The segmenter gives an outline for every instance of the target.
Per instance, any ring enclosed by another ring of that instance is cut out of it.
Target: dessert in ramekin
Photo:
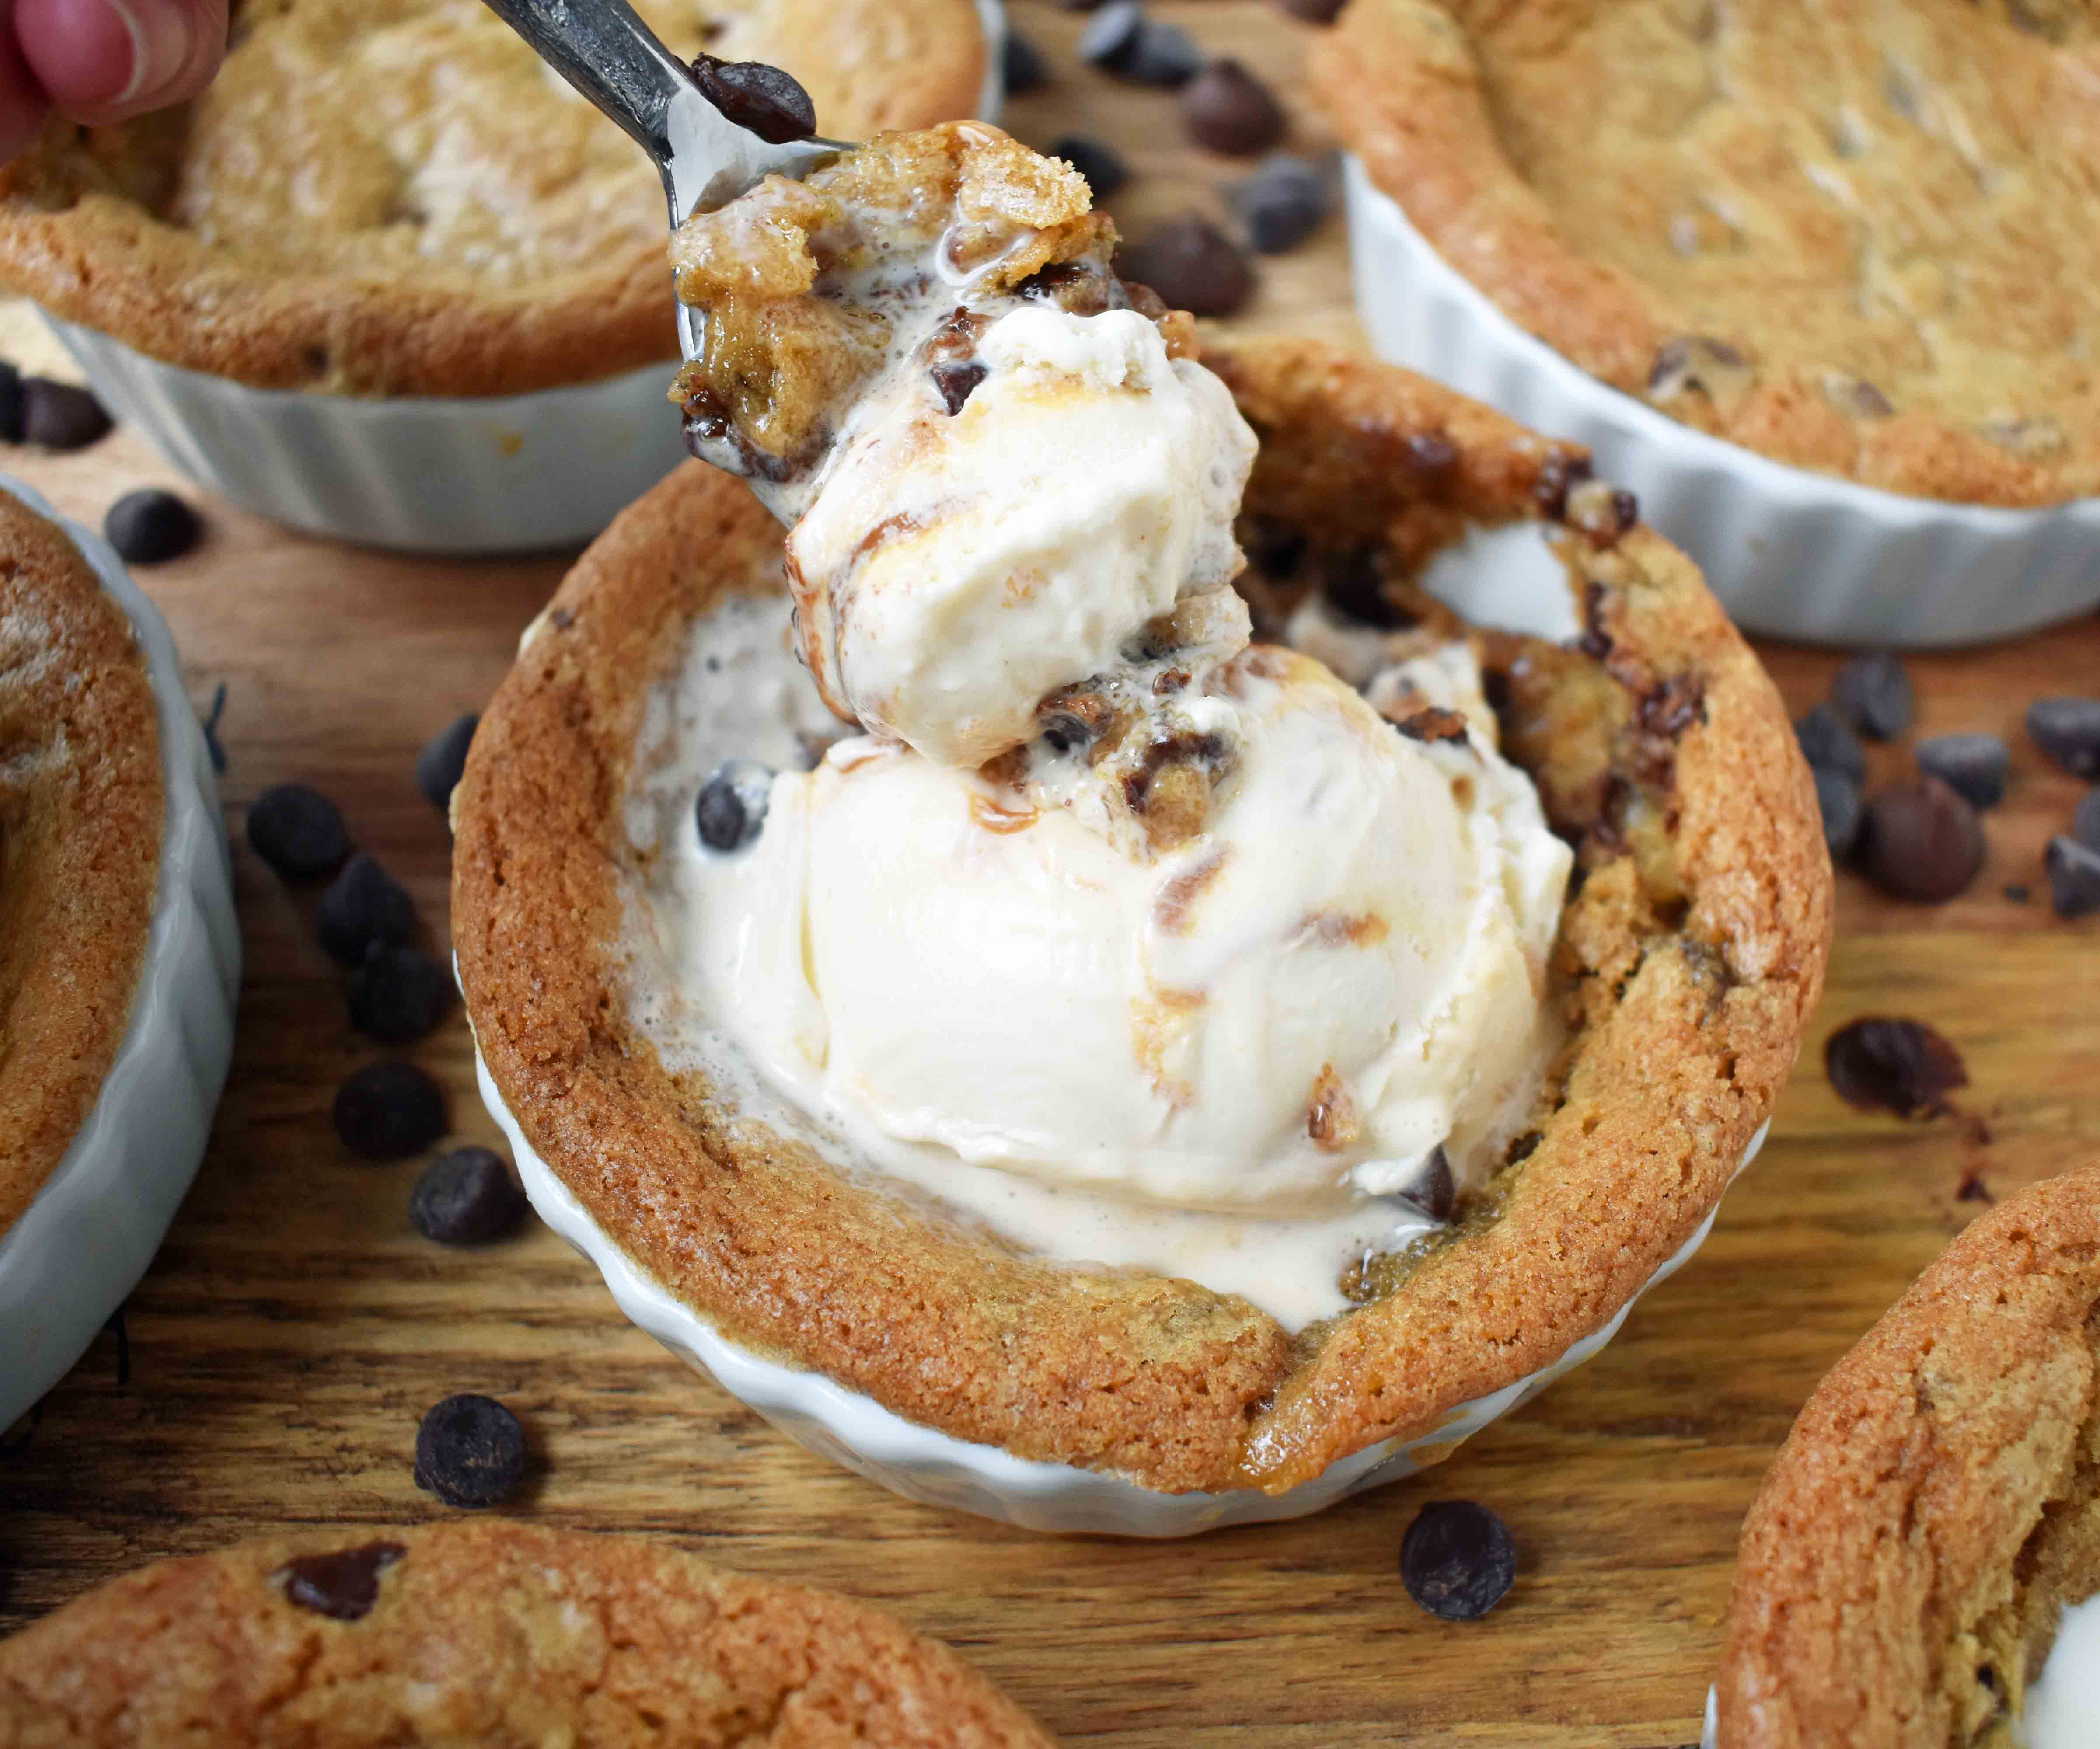
[[[1646,517],[1690,549],[1738,622],[1758,631],[1851,642],[1957,645],[2066,619],[2100,601],[2099,297],[2092,267],[2093,88],[2100,49],[2086,14],[2058,9],[1965,7],[1898,0],[1829,16],[1792,2],[1745,11],[1627,3],[1568,17],[1534,2],[1495,8],[1429,0],[1355,0],[1313,56],[1315,86],[1352,152],[1349,201],[1360,306],[1379,350],[1593,449],[1600,469],[1639,494]]]
[[[12,482],[0,484],[0,709],[10,753],[0,775],[0,1427],[22,1414],[70,1368],[146,1269],[199,1164],[230,1058],[240,949],[215,782],[165,626],[98,536],[56,521],[42,500]]]
[[[2100,1166],[2033,1185],[1974,1221],[1815,1389],[1776,1459],[1744,1525],[1710,1743],[1722,1749],[2080,1749],[2100,1739]]]
[[[111,408],[143,427],[180,468],[237,501],[301,529],[393,547],[464,551],[522,550],[586,540],[684,454],[662,397],[679,355],[663,261],[667,209],[656,170],[641,151],[475,0],[261,0],[236,7],[233,46],[217,82],[187,108],[102,130],[54,126],[36,152],[0,172],[0,284],[38,300]],[[744,0],[730,6],[643,0],[639,11],[676,54],[777,61],[810,91],[825,131],[844,137],[970,113],[997,99],[996,63],[975,0]]]
[[[732,1573],[662,1542],[498,1522],[394,1530],[355,1527],[240,1544],[214,1554],[161,1561],[93,1590],[0,1645],[0,1743],[111,1748],[205,1738],[227,1749],[298,1743],[320,1749],[398,1746],[677,1743],[686,1749],[865,1742],[911,1749],[1048,1749],[1050,1737],[952,1652],[880,1611],[836,1593]]]

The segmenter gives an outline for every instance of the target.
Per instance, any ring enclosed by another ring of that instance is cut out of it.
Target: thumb
[[[15,31],[26,61],[58,111],[91,125],[116,121],[183,100],[203,88],[217,70],[227,41],[225,0],[15,0]]]

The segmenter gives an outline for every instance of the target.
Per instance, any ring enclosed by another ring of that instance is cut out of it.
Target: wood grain
[[[1831,989],[1763,1157],[1732,1192],[1699,1259],[1643,1302],[1604,1354],[1427,1475],[1303,1522],[1162,1545],[1043,1538],[910,1504],[801,1451],[669,1358],[619,1316],[591,1270],[544,1229],[482,1252],[443,1252],[412,1233],[404,1211],[416,1167],[358,1165],[334,1141],[326,1112],[340,1077],[377,1054],[347,1029],[337,973],[311,940],[310,897],[287,893],[240,844],[235,857],[248,961],[234,1073],[200,1182],[127,1312],[130,1381],[105,1335],[0,1460],[0,1624],[13,1625],[141,1561],[281,1527],[419,1522],[439,1513],[409,1476],[415,1423],[431,1402],[461,1389],[501,1395],[527,1421],[541,1468],[518,1513],[567,1526],[660,1532],[750,1570],[829,1584],[883,1603],[960,1646],[1065,1738],[1103,1747],[1471,1743],[1538,1749],[1658,1749],[1692,1741],[1717,1649],[1736,1527],[1772,1451],[1815,1381],[1979,1205],[1955,1200],[1966,1167],[1998,1194],[2100,1155],[2100,923],[2060,923],[2044,900],[2040,847],[2067,819],[2080,786],[2046,767],[2018,728],[2030,698],[2100,685],[2100,619],[2010,645],[1916,663],[1924,729],[1994,728],[2018,749],[2014,792],[1991,820],[1992,862],[1968,897],[1935,910],[1882,901],[1846,876]],[[210,540],[196,555],[139,575],[173,623],[200,705],[224,682],[229,826],[263,786],[298,778],[340,797],[358,838],[404,879],[442,943],[448,841],[409,775],[422,739],[490,692],[563,561],[431,563],[303,540],[211,503]],[[1183,147],[1170,97],[1114,86],[1073,67],[1071,15],[1025,3],[1016,15],[1057,62],[1057,83],[1012,107],[1024,138],[1093,132],[1126,149],[1141,175],[1114,209],[1132,233],[1240,172]],[[1908,1013],[1937,1024],[1965,1052],[1988,1142],[1948,1121],[1908,1125],[1844,1108],[1821,1075],[1820,1043],[1836,1024],[1866,1013]],[[1481,1623],[1439,1624],[1409,1602],[1396,1573],[1400,1534],[1424,1500],[1459,1495],[1491,1503],[1513,1526],[1524,1565],[1511,1597]],[[1273,263],[1246,324],[1355,338],[1339,222],[1298,254]],[[142,443],[122,434],[82,456],[5,458],[69,513],[94,519],[121,489],[170,476]],[[1290,73],[1304,31],[1259,4],[1213,0],[1160,8],[1216,50]],[[461,1139],[496,1140],[472,1092],[467,1029],[457,1016],[414,1055],[445,1078]],[[1827,686],[1835,656],[1774,648],[1770,663],[1797,711]],[[1875,750],[1887,775],[1908,756]]]

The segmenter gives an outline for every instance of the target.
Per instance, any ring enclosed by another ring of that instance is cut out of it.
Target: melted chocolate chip
[[[816,118],[813,101],[800,83],[782,69],[759,62],[728,62],[703,54],[692,62],[692,73],[700,92],[730,121],[775,144],[809,138],[815,133]]]
[[[986,368],[980,363],[947,361],[934,365],[929,373],[933,385],[939,394],[947,413],[951,416],[960,414],[974,389],[985,380],[988,373]]]
[[[1430,1218],[1442,1224],[1449,1222],[1456,1207],[1456,1182],[1445,1151],[1440,1144],[1432,1150],[1417,1185],[1399,1193],[1400,1199],[1414,1205]]]
[[[1272,581],[1284,581],[1292,576],[1309,548],[1309,540],[1302,530],[1281,518],[1256,512],[1248,516],[1239,532],[1240,542],[1251,565]]]
[[[1330,25],[1338,15],[1347,0],[1277,0],[1281,10],[1290,15],[1305,22],[1318,25]]]
[[[380,1577],[385,1570],[406,1557],[406,1548],[399,1543],[382,1540],[333,1553],[297,1557],[280,1566],[271,1576],[289,1602],[296,1606],[339,1621],[355,1621],[368,1615],[377,1600]]]
[[[1904,1118],[1940,1115],[1948,1110],[1947,1095],[1970,1083],[1964,1063],[1953,1045],[1924,1022],[1900,1018],[1869,1017],[1854,1021],[1833,1033],[1825,1046],[1825,1069],[1833,1090],[1847,1103],[1861,1109],[1882,1109]]]
[[[1403,1536],[1401,1552],[1401,1571],[1409,1594],[1425,1610],[1445,1620],[1465,1621],[1480,1619],[1503,1599],[1513,1584],[1517,1566],[1516,1547],[1505,1523],[1490,1509],[1469,1500],[1435,1501],[1422,1509]]]
[[[1566,513],[1569,489],[1592,478],[1592,465],[1586,456],[1562,452],[1553,455],[1542,465],[1532,486],[1532,496],[1546,518],[1557,520]]]
[[[1322,556],[1321,592],[1330,605],[1340,613],[1361,623],[1388,631],[1410,629],[1418,623],[1414,615],[1387,596],[1376,544],[1367,544]]]
[[[1459,712],[1438,707],[1430,707],[1417,711],[1394,725],[1401,734],[1415,741],[1432,744],[1448,743],[1466,744],[1467,738],[1466,720]]]
[[[1668,399],[1692,389],[1713,395],[1731,375],[1745,370],[1747,362],[1740,350],[1727,342],[1710,337],[1687,336],[1669,341],[1658,349],[1649,374],[1647,392],[1657,399]]]
[[[1641,694],[1636,705],[1636,722],[1642,734],[1662,741],[1674,741],[1691,728],[1706,720],[1703,681],[1696,675],[1680,675],[1653,684]]]

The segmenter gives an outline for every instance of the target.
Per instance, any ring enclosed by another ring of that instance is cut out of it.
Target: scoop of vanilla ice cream
[[[952,415],[924,370],[900,373],[859,407],[787,544],[805,660],[832,709],[946,765],[974,767],[1033,736],[1035,705],[1052,690],[1107,669],[1130,636],[1185,595],[1225,585],[1242,564],[1231,529],[1256,444],[1223,383],[1193,360],[1170,359],[1156,326],[1130,310],[1079,316],[1048,306],[1024,305],[999,318],[981,337],[976,358],[986,373]]]
[[[1407,738],[1314,661],[1268,648],[1223,663],[1178,708],[1186,728],[1235,748],[1199,833],[1159,852],[1084,760],[1017,791],[867,737],[840,743],[814,772],[779,775],[758,843],[727,857],[685,841],[673,951],[743,1048],[805,1108],[837,1118],[880,1160],[884,1143],[937,1146],[968,1162],[1174,1208],[1292,1215],[1408,1187],[1440,1143],[1458,1169],[1520,1123],[1552,1042],[1539,998],[1570,861],[1524,776],[1500,760],[1470,659],[1462,649],[1424,669],[1415,691],[1468,716],[1466,737],[1436,744]]]

